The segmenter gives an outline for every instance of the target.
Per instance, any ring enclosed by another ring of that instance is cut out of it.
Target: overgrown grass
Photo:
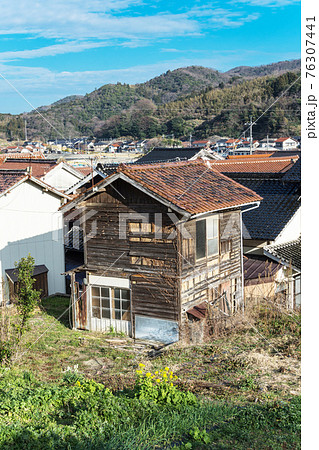
[[[296,398],[289,402],[274,402],[261,405],[250,405],[239,408],[235,404],[222,402],[201,401],[195,406],[176,406],[155,403],[147,399],[136,399],[126,393],[120,392],[114,395],[104,386],[92,381],[87,381],[82,377],[67,377],[54,383],[41,383],[29,372],[20,373],[10,370],[3,370],[0,377],[0,389],[2,401],[0,405],[0,449],[41,449],[45,448],[64,449],[132,449],[174,448],[234,448],[238,449],[255,448],[299,448],[300,401]]]
[[[174,346],[153,359],[148,353],[152,346],[143,345],[113,332],[99,333],[70,330],[67,314],[60,316],[69,307],[69,300],[63,296],[43,300],[41,309],[36,310],[31,319],[29,330],[25,333],[18,358],[9,369],[3,369],[0,376],[0,448],[106,449],[196,448],[241,449],[253,448],[264,449],[300,448],[299,394],[300,335],[297,315],[278,317],[271,310],[248,320],[264,335],[265,340],[248,325],[234,329],[232,333],[206,344],[186,347]],[[196,406],[182,406],[178,409],[135,398],[131,394],[135,384],[135,372],[139,362],[145,364],[145,372],[156,372],[168,365],[179,378],[174,383],[180,391],[193,393],[200,399]],[[102,400],[97,393],[79,394],[79,388],[76,384],[77,376],[62,379],[64,370],[77,366],[81,377],[99,382],[112,391]]]

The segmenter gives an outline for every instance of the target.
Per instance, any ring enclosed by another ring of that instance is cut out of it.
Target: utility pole
[[[245,123],[245,125],[249,125],[250,135],[250,155],[252,155],[252,146],[253,142],[252,129],[253,125],[255,125],[255,122],[252,121],[252,116],[250,116],[250,121],[249,123]]]
[[[190,132],[190,148],[192,144],[192,135]]]
[[[27,143],[27,122],[25,119],[25,140]]]

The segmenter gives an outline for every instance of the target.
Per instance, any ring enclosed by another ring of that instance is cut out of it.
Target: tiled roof
[[[279,173],[284,172],[293,166],[293,161],[297,161],[297,157],[293,158],[273,158],[265,157],[263,158],[260,157],[256,158],[242,158],[213,161],[211,163],[212,168],[217,171],[224,174],[233,173]]]
[[[198,153],[199,151],[198,147],[194,148],[189,147],[187,148],[155,148],[148,153],[137,160],[135,164],[143,164],[153,162],[163,162],[177,160],[188,160]]]
[[[20,158],[13,158],[15,159],[10,158],[5,160],[0,166],[1,169],[14,170],[18,170],[31,171],[30,173],[35,177],[39,178],[43,176],[51,170],[57,164],[55,160],[32,159]]]
[[[223,209],[237,207],[237,206],[262,200],[259,195],[227,177],[213,170],[201,160],[190,161],[158,164],[154,164],[139,166],[138,165],[130,166],[120,165],[118,171],[169,202],[191,214],[196,214]]]
[[[0,193],[2,193],[9,189],[10,187],[14,186],[17,182],[26,177],[24,171],[14,170],[1,170],[0,168]]]
[[[45,157],[42,152],[36,151],[37,152],[29,153],[22,153],[18,152],[12,153],[7,153],[5,154],[6,158],[17,158],[22,159],[20,158],[33,159],[45,159]]]
[[[283,142],[289,139],[293,139],[289,137],[282,137],[277,139],[276,138],[275,142]]]
[[[119,164],[113,163],[106,164],[98,163],[96,167],[97,171],[98,171],[101,173],[102,173],[107,176],[111,175],[111,174],[116,172],[119,166]]]
[[[260,282],[268,282],[273,280],[276,273],[277,273],[281,266],[278,262],[270,261],[265,256],[261,255],[251,255],[247,256],[245,254],[243,258],[244,266],[244,282],[245,286],[250,285],[257,284]]]
[[[71,166],[75,169],[80,172],[85,176],[86,176],[92,172],[92,168],[88,166]]]
[[[263,150],[259,149],[254,151],[254,155],[252,156],[257,156],[262,155],[266,156],[265,153],[265,152],[269,153],[269,151],[271,152],[270,158],[286,157],[286,158],[290,157],[294,157],[297,156],[301,157],[301,151],[297,149],[282,150],[278,150],[274,149],[274,152],[272,149],[270,150]]]
[[[264,249],[267,254],[273,255],[277,259],[301,271],[301,236],[296,240],[290,241],[283,244],[266,246]]]
[[[280,179],[270,179],[266,177],[259,176],[254,178],[250,177],[238,177],[234,173],[231,177],[243,185],[254,191],[263,198],[259,208],[247,212],[243,214],[243,237],[247,239],[253,239],[274,240],[283,229],[300,207],[300,183],[284,182]]]
[[[299,182],[300,184],[301,180],[301,159],[299,158],[293,166],[286,171],[282,178],[283,181]]]

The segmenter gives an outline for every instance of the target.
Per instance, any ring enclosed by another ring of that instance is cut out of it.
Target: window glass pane
[[[301,279],[300,277],[296,277],[295,280],[295,293],[298,294],[301,292]]]
[[[100,308],[93,307],[92,310],[92,315],[94,318],[98,318],[98,319],[102,318],[100,316]]]
[[[218,219],[212,217],[207,219],[207,239],[217,237],[218,233]]]
[[[128,310],[130,306],[130,302],[128,301],[122,301],[122,310],[124,311]]]
[[[102,301],[102,307],[105,308],[110,308],[110,300],[107,298],[103,298],[101,299]]]
[[[110,309],[102,308],[102,317],[106,319],[110,319]]]
[[[99,297],[100,295],[100,288],[95,286],[92,286],[92,296],[94,296]]]
[[[201,220],[196,222],[196,259],[199,259],[205,257],[206,253],[206,220]]]
[[[122,299],[124,299],[129,300],[130,298],[130,291],[125,289],[122,289]]]
[[[96,307],[100,306],[100,298],[98,297],[92,297],[92,306],[98,306]]]
[[[101,288],[101,296],[104,297],[109,297],[109,288]]]
[[[115,299],[114,301],[114,305],[115,309],[118,309],[119,311],[120,307],[120,300]]]
[[[121,312],[119,310],[115,310],[115,319],[120,320],[121,320]]]
[[[115,288],[114,291],[114,297],[118,299],[120,298],[120,290],[119,288]]]
[[[212,239],[208,240],[208,255],[213,255],[218,254],[218,238],[214,238],[216,239]]]

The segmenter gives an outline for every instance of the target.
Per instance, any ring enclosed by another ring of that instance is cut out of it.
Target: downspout
[[[259,207],[260,205],[260,201],[258,201],[255,205],[250,208],[244,210],[240,210],[240,223],[241,243],[241,275],[242,281],[241,279],[242,285],[241,284],[242,303],[242,310],[244,313],[244,299],[245,301],[244,294],[244,271],[243,252],[243,241],[242,222],[243,224],[242,218],[242,214],[248,211],[250,211]]]

